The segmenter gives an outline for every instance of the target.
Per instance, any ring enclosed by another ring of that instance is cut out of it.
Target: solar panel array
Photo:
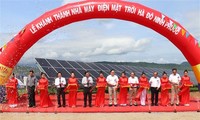
[[[36,60],[37,65],[41,72],[45,72],[50,82],[53,83],[55,78],[57,77],[57,72],[61,72],[63,77],[65,77],[67,80],[70,76],[71,71],[73,71],[78,79],[80,84],[85,71],[89,71],[94,80],[99,76],[99,72],[102,71],[104,72],[104,77],[108,76],[111,69],[114,69],[116,73],[116,75],[120,76],[121,72],[126,71],[128,77],[132,71],[134,71],[135,72],[138,77],[139,77],[142,72],[144,71],[149,79],[152,76],[153,72],[157,71],[159,74],[160,76],[164,70],[166,72],[169,74],[171,73],[171,69],[152,68],[140,67],[131,66],[123,65],[105,64],[101,63],[87,62],[69,61],[61,60],[48,59],[40,58],[35,58]],[[195,80],[194,74],[192,73],[190,73],[190,77]],[[183,73],[183,71],[179,71],[179,73]]]

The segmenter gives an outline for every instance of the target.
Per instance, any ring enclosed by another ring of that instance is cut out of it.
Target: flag
[[[186,36],[188,39],[189,34],[190,36],[189,32],[186,32]]]
[[[20,32],[19,34],[21,35],[25,32],[26,28],[23,28]]]
[[[4,46],[0,48],[0,54],[3,52],[6,47],[6,45],[4,45]]]
[[[186,32],[183,28],[182,30],[182,36],[185,35],[185,31]]]
[[[0,48],[0,55],[2,53],[3,49],[4,48]]]
[[[174,27],[176,30],[177,24],[174,23]]]
[[[198,40],[195,39],[195,45],[198,45]]]

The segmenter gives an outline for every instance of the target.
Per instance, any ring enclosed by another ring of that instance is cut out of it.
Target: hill
[[[40,74],[40,69],[39,71],[38,66],[37,68],[35,64],[35,66],[30,65],[32,66],[27,65],[25,66],[21,65],[17,65],[17,67],[16,65],[13,72],[18,76],[27,76],[28,75],[30,70],[33,70],[38,77]]]
[[[99,63],[108,64],[123,65],[135,66],[142,67],[157,68],[169,69],[176,68],[180,70],[185,70],[185,69],[189,70],[193,70],[192,69],[190,65],[188,62],[184,62],[180,64],[169,63],[165,64],[154,63],[140,62],[113,62],[103,61],[101,62],[96,62]]]

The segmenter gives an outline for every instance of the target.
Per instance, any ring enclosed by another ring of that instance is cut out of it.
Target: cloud
[[[169,61],[163,58],[161,58],[157,60],[156,63],[169,63]]]
[[[123,36],[125,37],[111,37],[109,38],[105,37],[101,39],[95,39],[91,40],[89,37],[87,40],[82,40],[79,38],[81,40],[75,39],[77,40],[67,40],[60,42],[62,43],[55,41],[56,42],[47,43],[39,42],[35,45],[24,55],[22,61],[21,59],[21,63],[26,60],[32,60],[30,61],[26,61],[26,64],[30,63],[34,61],[34,58],[40,57],[44,58],[57,59],[71,60],[92,61],[97,61],[96,57],[100,59],[98,60],[103,60],[106,58],[110,58],[118,56],[121,56],[129,54],[133,52],[140,52],[145,51],[147,47],[151,44],[151,40],[146,38],[138,40],[132,39],[134,38]]]
[[[49,57],[50,58],[57,58],[59,56],[56,51],[48,51],[47,53],[46,51],[46,55],[45,53],[43,57],[45,58]]]
[[[128,54],[130,52],[137,52],[142,51],[149,45],[151,40],[149,39],[134,40],[134,39],[126,37],[123,37],[119,38],[106,38],[99,41],[102,41],[98,44],[93,45],[94,49],[92,49],[86,52],[85,51],[80,53],[81,56],[89,56],[106,55],[119,55]]]
[[[98,24],[103,26],[107,29],[111,29],[115,27],[117,25],[114,24],[112,19],[98,19],[97,22],[100,23]]]

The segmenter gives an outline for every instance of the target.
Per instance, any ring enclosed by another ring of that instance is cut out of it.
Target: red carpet
[[[108,104],[108,94],[106,94],[106,105],[103,107],[96,107],[94,106],[90,108],[90,107],[83,108],[83,93],[79,92],[81,93],[78,93],[77,107],[75,108],[71,108],[67,106],[65,108],[61,107],[62,108],[57,108],[57,106],[56,95],[51,95],[50,97],[54,104],[54,106],[46,108],[41,108],[39,105],[39,97],[40,96],[36,95],[36,103],[37,107],[35,108],[28,108],[27,105],[27,96],[25,95],[20,98],[19,102],[18,107],[14,108],[10,108],[7,104],[1,104],[0,108],[1,112],[36,112],[55,113],[65,112],[74,113],[86,113],[103,112],[107,112],[105,113],[112,112],[175,112],[194,111],[198,111],[199,109],[200,104],[197,99],[192,98],[190,102],[190,106],[153,106],[153,107],[148,105],[148,104],[145,106],[132,106],[120,107],[122,106],[114,107],[115,106],[109,107]],[[93,94],[93,103],[94,105],[95,95],[97,94]],[[66,98],[68,98],[68,95],[66,95]],[[68,102],[67,99],[66,102]]]

